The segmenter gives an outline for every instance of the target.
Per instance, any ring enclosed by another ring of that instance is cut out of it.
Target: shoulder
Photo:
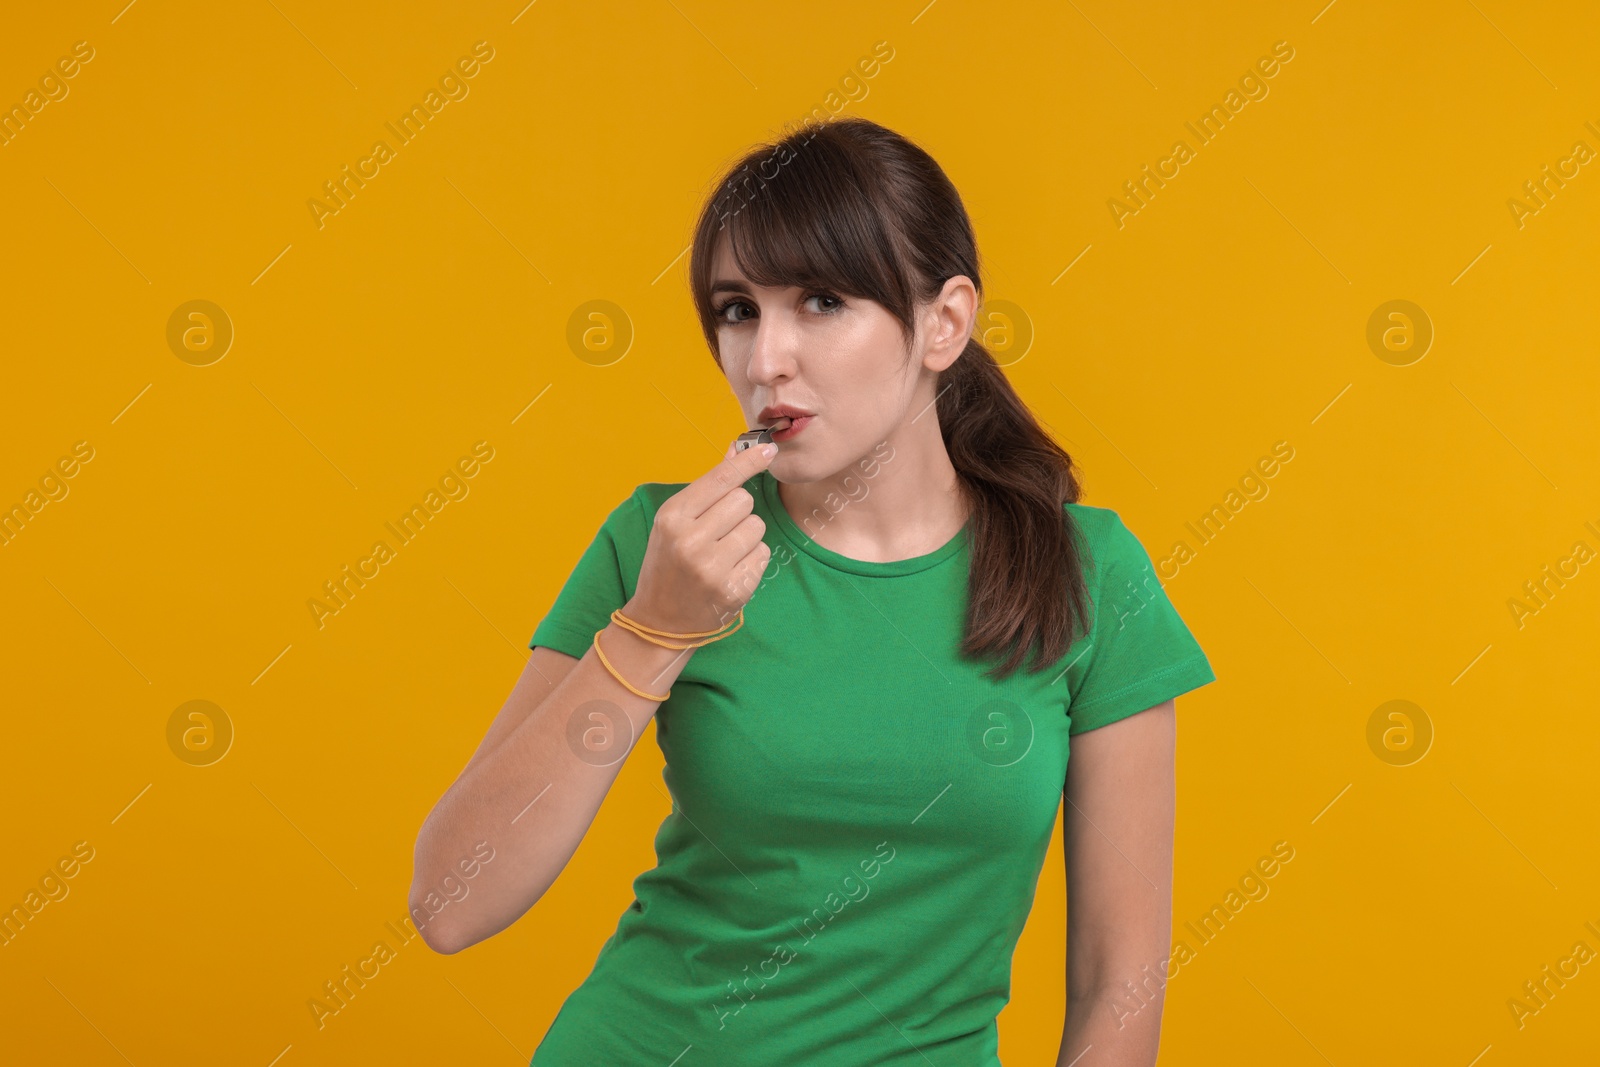
[[[647,528],[653,524],[656,513],[665,502],[690,484],[689,482],[675,483],[646,482],[638,485],[630,498],[637,503]]]
[[[1066,501],[1063,505],[1064,511],[1091,549],[1107,547],[1131,535],[1118,512],[1109,508]]]
[[[663,503],[689,483],[651,483],[639,483],[630,493],[612,508],[595,539],[595,546],[604,545],[614,558],[626,597],[632,596],[640,572],[657,511]]]
[[[1086,566],[1098,567],[1132,565],[1136,570],[1149,562],[1148,552],[1115,509],[1068,502],[1062,506],[1078,530],[1089,558],[1084,561]]]
[[[1123,524],[1119,514],[1113,509],[1074,502],[1064,502],[1063,507],[1066,514],[1086,533],[1103,533],[1110,528]]]
[[[654,524],[656,513],[665,502],[690,483],[670,483],[648,482],[638,484],[629,495],[616,505],[605,520],[604,527],[619,541],[643,543],[647,539]]]

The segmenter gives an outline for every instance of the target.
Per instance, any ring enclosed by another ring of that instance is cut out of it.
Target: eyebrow
[[[748,286],[744,282],[733,280],[723,279],[713,282],[710,292],[714,294],[723,291],[727,291],[752,295]]]

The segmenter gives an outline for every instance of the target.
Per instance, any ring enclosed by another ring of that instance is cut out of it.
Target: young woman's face
[[[920,390],[929,394],[917,407],[924,407],[932,398],[933,373],[919,358],[907,358],[900,324],[880,303],[824,291],[754,286],[738,268],[724,240],[713,261],[712,294],[722,365],[750,429],[770,426],[778,419],[761,414],[768,408],[787,407],[811,415],[773,436],[781,447],[771,466],[774,476],[788,483],[826,479],[870,453],[903,423]]]

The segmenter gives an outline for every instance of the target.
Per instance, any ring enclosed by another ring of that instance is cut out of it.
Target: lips
[[[758,416],[757,421],[764,424],[770,429],[782,429],[775,424],[775,420],[787,417],[791,422],[815,414],[787,404],[770,406],[762,409]]]
[[[771,429],[772,439],[776,442],[785,442],[791,440],[805,428],[815,417],[807,415],[792,419],[785,417],[781,419],[787,425],[781,426],[774,425]]]

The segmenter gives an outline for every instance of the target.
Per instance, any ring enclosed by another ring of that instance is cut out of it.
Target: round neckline
[[[867,577],[891,577],[916,573],[938,565],[967,547],[969,522],[942,546],[926,554],[895,561],[865,561],[846,556],[818,544],[789,515],[779,495],[777,481],[766,468],[757,474],[761,496],[772,521],[783,535],[794,547],[833,569]]]

